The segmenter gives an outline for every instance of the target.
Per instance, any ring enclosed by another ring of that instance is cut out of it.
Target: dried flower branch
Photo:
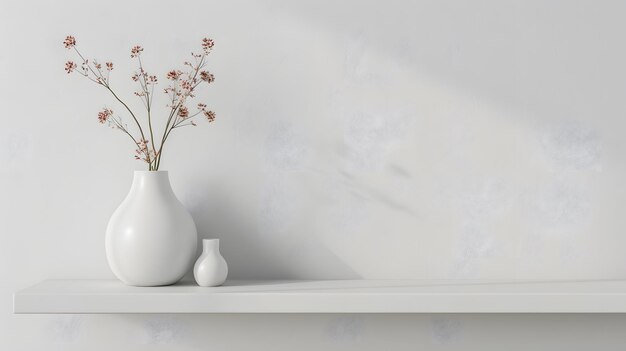
[[[143,50],[144,49],[140,46],[134,46],[131,50],[131,58],[133,58],[138,57]]]
[[[144,68],[141,58],[143,47],[138,45],[131,47],[131,58],[137,59],[138,69],[130,78],[139,85],[139,90],[133,94],[140,98],[146,110],[147,128],[142,125],[136,115],[123,100],[119,98],[110,84],[109,76],[114,66],[112,62],[105,62],[104,67],[96,60],[90,61],[83,56],[77,48],[76,38],[68,35],[63,42],[64,48],[73,50],[81,60],[80,68],[74,61],[66,61],[64,70],[69,74],[75,72],[108,90],[111,95],[122,105],[133,121],[137,131],[131,131],[121,117],[115,115],[111,109],[105,108],[98,113],[98,122],[102,124],[107,123],[110,127],[120,130],[130,138],[136,148],[135,153],[135,159],[148,163],[148,170],[156,171],[160,168],[164,145],[173,129],[185,126],[197,126],[192,118],[202,113],[210,123],[215,120],[215,113],[206,109],[207,105],[203,103],[197,103],[198,111],[191,114],[185,103],[195,97],[196,88],[202,83],[211,84],[215,79],[214,75],[202,69],[206,66],[206,59],[214,47],[214,41],[205,37],[201,42],[202,54],[191,53],[192,61],[187,61],[182,65],[187,68],[183,70],[174,69],[167,72],[165,77],[171,83],[163,89],[168,98],[167,106],[169,110],[162,136],[159,144],[155,143],[154,131],[152,121],[152,106],[154,98],[154,88],[158,83],[158,76],[149,74]],[[135,138],[134,134],[138,132],[139,136]],[[145,138],[148,133],[150,138]]]
[[[67,61],[65,65],[65,71],[69,74],[73,72],[76,68],[77,67],[75,63],[72,61]]]
[[[103,124],[108,121],[109,117],[110,117],[113,115],[113,111],[107,108],[104,108],[103,111],[99,112],[98,115],[98,121],[102,124]]]

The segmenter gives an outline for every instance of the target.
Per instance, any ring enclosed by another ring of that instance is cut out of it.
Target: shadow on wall
[[[607,106],[606,101],[622,101],[624,73],[620,69],[618,78],[613,69],[596,70],[600,57],[605,67],[619,67],[626,58],[626,50],[610,44],[621,40],[619,32],[613,28],[621,22],[620,12],[626,11],[626,4],[618,5],[622,10],[614,8],[615,4],[584,2],[564,6],[559,2],[475,2],[423,1],[417,2],[387,1],[382,16],[380,3],[354,0],[333,4],[333,12],[329,14],[326,2],[293,2],[272,9],[278,16],[307,23],[320,32],[324,32],[346,50],[347,74],[357,74],[361,80],[385,83],[386,73],[392,66],[381,72],[380,67],[372,66],[369,58],[376,56],[391,58],[390,62],[415,75],[433,80],[450,89],[462,91],[508,109],[512,108],[532,116],[552,118],[583,118],[605,112],[610,113],[614,106]]]
[[[380,189],[366,181],[354,181],[361,172],[377,168],[409,183],[413,181],[410,169],[401,163],[389,164],[384,148],[403,136],[415,111],[411,108],[406,118],[400,106],[398,116],[386,115],[388,109],[404,98],[386,99],[385,93],[393,92],[393,73],[416,77],[396,87],[403,91],[412,89],[418,80],[430,80],[426,86],[467,97],[471,104],[500,107],[503,113],[497,113],[498,118],[517,118],[522,123],[541,121],[541,125],[551,125],[554,120],[588,120],[590,116],[604,113],[596,109],[616,110],[616,106],[604,103],[616,96],[616,91],[623,91],[616,79],[605,77],[611,70],[592,71],[588,67],[596,67],[598,55],[612,58],[604,67],[620,67],[615,63],[624,60],[626,51],[604,44],[618,35],[604,26],[614,18],[599,21],[593,15],[595,10],[613,14],[619,12],[585,8],[585,4],[564,9],[556,4],[462,3],[420,2],[409,5],[405,2],[386,3],[384,17],[378,12],[379,4],[346,1],[333,7],[333,13],[329,14],[327,5],[322,3],[289,3],[271,10],[288,24],[295,21],[306,24],[328,37],[331,44],[339,46],[337,59],[343,59],[343,71],[338,64],[336,69],[344,74],[331,96],[330,107],[347,118],[342,143],[333,150],[341,166],[334,172],[323,166],[313,165],[323,177],[335,179],[339,189],[346,191],[362,202],[375,203],[409,217],[419,216],[411,203],[387,188]],[[325,245],[322,239],[296,233],[271,234],[272,229],[259,228],[258,218],[249,218],[254,211],[244,211],[243,204],[210,181],[200,180],[191,189],[207,189],[190,195],[186,205],[193,214],[201,238],[216,237],[222,239],[222,252],[229,263],[231,278],[277,279],[282,278],[357,278],[359,274]],[[560,163],[579,162],[582,167],[593,165],[599,153],[598,136],[566,122],[546,144]],[[297,128],[293,136],[288,135],[291,129],[279,124],[271,136],[270,152],[278,153],[278,172],[295,167],[307,148],[297,143],[300,135]],[[489,254],[489,240],[482,238],[482,232],[472,227],[464,234],[468,243],[461,243],[461,261],[466,262]],[[380,98],[382,106],[372,115],[359,112],[359,103],[371,92]],[[417,111],[442,108],[427,101]],[[456,191],[472,184],[463,180]],[[597,80],[608,83],[597,90]],[[323,277],[315,276],[321,272],[332,273]],[[413,97],[405,97],[410,108]],[[291,198],[280,204],[289,207]],[[457,177],[443,180],[455,182]],[[563,19],[554,24],[554,17]],[[355,17],[354,8],[360,9]]]
[[[296,245],[291,241],[301,237],[294,236],[292,240],[288,237],[270,237],[261,234],[254,219],[243,213],[240,206],[233,201],[233,197],[228,195],[223,188],[210,183],[202,183],[198,182],[190,189],[207,189],[187,196],[183,201],[195,220],[199,237],[198,256],[201,252],[201,239],[214,238],[220,239],[220,250],[229,265],[229,279],[357,279],[361,277],[344,262],[317,240],[311,240],[309,245]],[[310,274],[303,273],[302,267],[296,267],[299,257],[302,253],[294,252],[295,248],[306,246],[307,254],[318,258],[323,257],[320,263],[327,267],[332,267],[332,275],[317,276],[313,267]],[[193,279],[191,271],[184,279]]]

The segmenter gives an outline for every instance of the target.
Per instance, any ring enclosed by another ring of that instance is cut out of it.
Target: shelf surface
[[[161,287],[137,287],[127,286],[116,280],[48,280],[17,292],[14,296],[14,312],[43,314],[50,313],[62,314],[121,313],[626,313],[626,281],[616,280],[590,281],[499,281],[471,280],[453,281],[409,280],[307,280],[227,281],[223,287],[203,288],[190,283]]]

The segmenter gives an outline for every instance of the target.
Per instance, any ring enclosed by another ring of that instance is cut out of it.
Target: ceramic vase
[[[127,285],[140,286],[160,286],[173,284],[180,280],[191,267],[197,248],[197,236],[196,227],[190,214],[179,201],[172,190],[167,171],[135,171],[133,181],[129,193],[113,214],[108,224],[106,232],[106,254],[109,265],[114,274]]]
[[[203,239],[203,251],[201,255],[197,260],[194,266],[194,277],[198,285],[205,287],[209,287],[222,285],[226,279],[228,272],[228,267],[226,262],[219,250],[219,239]]]

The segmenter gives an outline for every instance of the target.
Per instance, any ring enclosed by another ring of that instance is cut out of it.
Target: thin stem
[[[104,85],[111,93],[116,99],[119,102],[124,106],[131,115],[133,119],[138,127],[142,138],[142,140],[146,141],[145,136],[143,130],[138,120],[132,111],[128,106],[127,104],[122,101],[108,85]],[[148,162],[150,165],[150,157],[151,156],[147,155]]]
[[[143,142],[147,142],[142,126],[132,111],[126,103],[120,99],[110,86],[109,78],[110,72],[107,68],[107,77],[105,78],[101,69],[94,65],[95,69],[92,66],[80,52],[76,46],[72,46],[74,50],[83,61],[83,67],[87,67],[88,70],[84,70],[79,73],[85,77],[97,84],[104,86],[115,98],[118,102],[122,104],[130,114],[138,127]],[[154,145],[153,135],[151,121],[151,108],[150,93],[147,88],[146,78],[140,60],[140,65],[142,72],[142,78],[144,81],[142,88],[146,95],[146,100],[145,104],[148,111],[148,116],[151,139],[153,143],[153,150],[155,154],[155,159],[152,160],[148,149],[142,153],[146,156],[145,160],[148,164],[149,170],[156,170],[156,149]],[[137,141],[127,129],[117,119],[113,118],[113,120],[117,128],[121,130],[130,137],[136,145],[140,145]],[[89,75],[90,71],[94,78]]]
[[[136,123],[140,131],[142,138],[145,140],[144,134],[140,124],[139,122],[132,111],[127,105],[127,104],[122,101],[115,93],[111,88],[107,86],[107,88],[116,99],[119,102],[124,106],[131,115]]]
[[[120,121],[119,121],[114,117],[112,118],[117,128],[119,129],[124,133],[129,136],[134,143],[136,147],[140,146],[136,139],[132,136],[124,126],[123,127]],[[150,159],[149,154],[144,151],[142,150],[144,149],[140,149],[145,156],[147,161],[148,160]],[[149,170],[155,170],[153,165],[151,164],[155,161],[154,160],[149,162]]]
[[[114,121],[118,129],[119,129],[130,137],[133,141],[136,146],[138,143],[134,137],[130,134],[126,128],[124,128],[118,120],[114,119]]]
[[[153,166],[153,170],[158,170],[158,166],[156,163],[157,155],[156,144],[154,141],[154,136],[151,117],[151,92],[148,91],[148,83],[146,79],[147,74],[143,68],[141,57],[137,56],[139,64],[141,81],[139,82],[145,94],[145,106],[147,111],[149,134],[150,132],[150,141],[151,141],[155,159],[155,165]]]
[[[91,68],[91,66],[88,62],[78,50],[75,45],[74,47],[73,47],[75,51],[83,61],[83,65],[84,64],[86,63],[89,70],[93,73],[96,78],[98,78],[103,79],[97,75],[95,71]],[[94,81],[99,84],[105,85],[102,83],[92,79]]]
[[[180,107],[182,103],[187,97],[201,82],[198,82],[191,88],[183,98],[179,100],[175,108],[173,108],[168,119],[159,150],[157,157],[157,169],[160,165],[161,160],[163,147],[169,135],[174,128],[174,125],[176,125],[177,117],[175,114]],[[195,59],[197,64],[194,68],[193,75],[190,80],[191,82],[195,81],[200,69],[204,66],[204,60],[206,56],[204,52],[199,62]],[[174,115],[174,122],[170,127],[170,123],[173,117]]]

